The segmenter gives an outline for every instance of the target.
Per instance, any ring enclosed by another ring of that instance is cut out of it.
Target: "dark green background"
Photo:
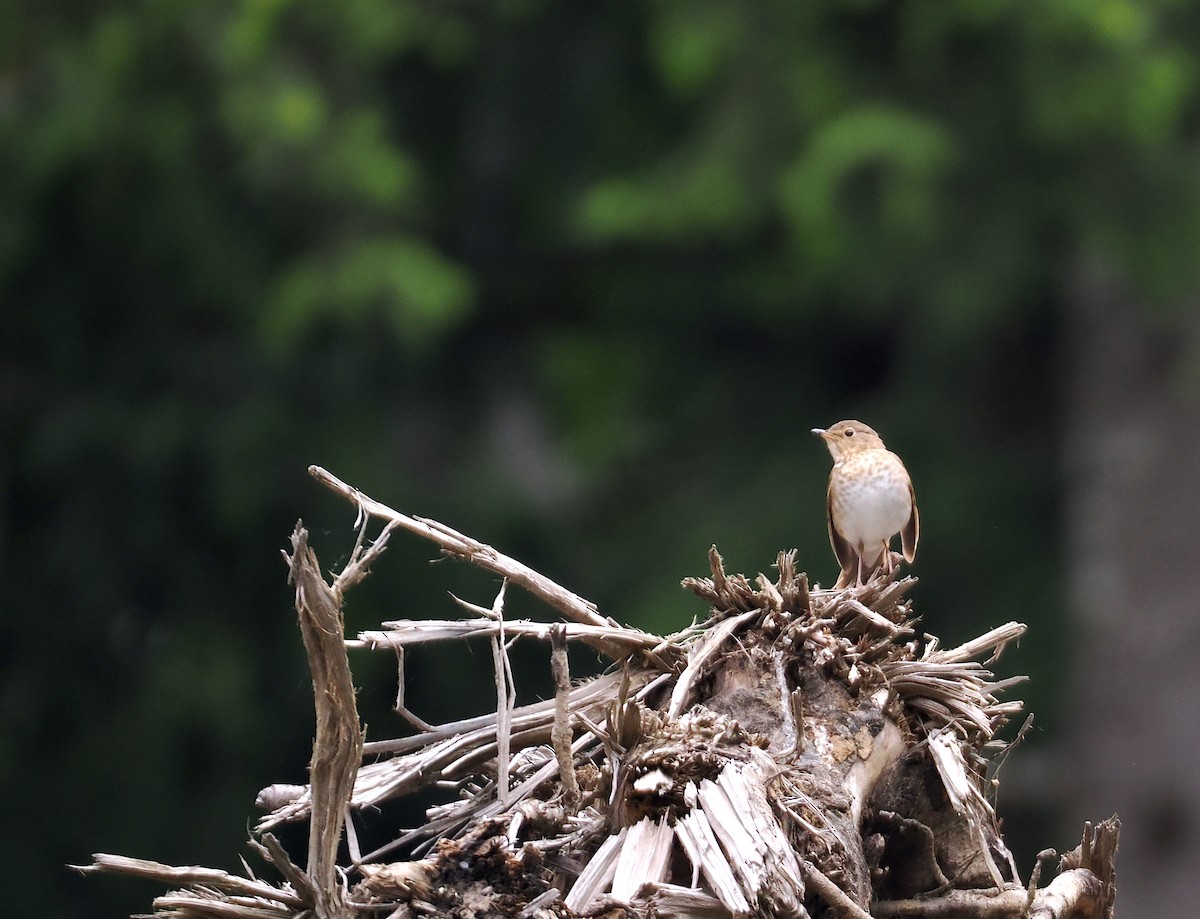
[[[306,477],[315,462],[400,510],[437,518],[498,547],[640,627],[671,632],[705,611],[677,582],[707,569],[705,552],[715,541],[733,570],[768,571],[778,549],[798,546],[801,566],[825,584],[837,573],[823,530],[827,452],[807,431],[852,416],[874,425],[912,470],[924,522],[915,598],[926,628],[953,644],[1015,617],[1033,626],[999,669],[1035,675],[1023,694],[1040,719],[1029,749],[1054,732],[1063,677],[1062,474],[1064,290],[1074,259],[1100,259],[1166,324],[1196,286],[1200,14],[1188,2],[973,2],[969,0],[582,3],[373,1],[50,3],[0,10],[0,494],[1,854],[11,915],[114,916],[147,908],[156,886],[67,874],[93,850],[235,868],[259,787],[303,778],[312,723],[307,676],[279,550],[301,516],[327,569],[342,563],[352,543],[353,510]],[[429,568],[430,547],[400,534],[370,582],[350,595],[350,630],[395,617],[456,615],[445,591],[489,604],[496,584],[453,562]],[[490,655],[485,646],[411,655],[409,704],[433,721],[491,706]],[[1050,802],[1025,793],[1001,804],[1024,872],[1038,848],[1073,844]],[[355,658],[372,737],[393,733],[391,661]],[[545,653],[532,645],[517,655],[534,670],[530,692],[544,685]]]

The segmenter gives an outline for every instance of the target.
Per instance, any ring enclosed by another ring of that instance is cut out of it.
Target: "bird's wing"
[[[914,559],[919,536],[919,514],[912,485],[910,481],[909,486],[909,492],[911,508],[911,514],[901,532],[902,547],[903,555],[907,562],[912,563]]]
[[[830,544],[843,571],[853,571],[857,564],[857,558],[849,542],[840,535],[834,525],[832,509],[833,501],[831,480],[831,486],[827,493],[827,522]]]

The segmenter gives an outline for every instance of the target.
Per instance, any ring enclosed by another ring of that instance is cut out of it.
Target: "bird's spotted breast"
[[[910,485],[906,471],[898,457],[886,450],[873,450],[848,456],[834,466],[831,484],[831,510],[839,532],[850,544],[869,546],[886,541],[903,528],[911,513]]]

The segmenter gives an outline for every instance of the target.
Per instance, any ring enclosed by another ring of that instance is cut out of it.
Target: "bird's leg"
[[[849,587],[853,582],[853,578],[855,570],[855,564],[852,562],[842,566],[835,584],[835,589],[843,589]]]
[[[857,552],[857,571],[856,586],[861,587],[865,585],[864,576],[864,557],[862,552]]]
[[[881,558],[884,573],[888,575],[892,573],[894,566],[894,559],[890,547],[885,541]]]

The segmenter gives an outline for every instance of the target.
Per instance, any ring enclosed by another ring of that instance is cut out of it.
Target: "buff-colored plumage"
[[[877,433],[862,422],[846,420],[825,429],[812,429],[825,442],[834,460],[827,495],[827,510],[830,541],[842,570],[836,586],[842,587],[854,582],[861,585],[880,566],[890,573],[893,563],[889,544],[896,533],[900,533],[903,556],[910,564],[914,558],[919,535],[919,517],[910,477],[899,457],[888,451]]]

